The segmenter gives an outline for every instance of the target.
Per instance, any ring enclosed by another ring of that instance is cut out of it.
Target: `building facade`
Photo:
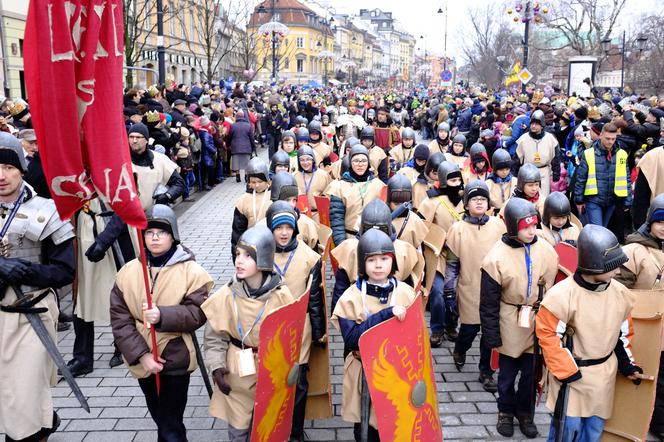
[[[26,0],[0,0],[0,13],[2,17],[0,28],[0,39],[1,55],[3,62],[2,76],[3,96],[14,98],[20,97],[27,98],[27,93],[25,84],[23,62],[23,45],[28,6],[29,2]]]

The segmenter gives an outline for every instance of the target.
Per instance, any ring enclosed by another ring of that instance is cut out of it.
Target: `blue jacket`
[[[456,124],[459,131],[462,132],[466,132],[470,131],[472,116],[472,112],[470,108],[466,108],[459,112],[457,118]]]
[[[523,134],[529,131],[530,119],[530,112],[529,112],[516,118],[512,124],[512,135],[504,141],[503,146],[510,154],[513,158],[516,155],[517,141]]]
[[[614,144],[612,151],[612,157],[610,163],[607,159],[606,151],[599,147],[599,140],[592,145],[595,151],[595,163],[598,191],[598,195],[585,196],[584,193],[588,175],[588,166],[585,156],[585,152],[580,154],[580,163],[576,170],[576,178],[574,188],[574,200],[576,204],[583,204],[589,202],[596,204],[602,207],[608,207],[617,203],[619,199],[614,192],[615,173],[618,145]],[[631,180],[630,171],[626,164],[626,174],[628,186],[628,195],[624,202],[625,207],[630,207],[632,203]]]
[[[200,130],[199,135],[201,142],[202,159],[207,167],[211,167],[215,165],[215,156],[217,152],[212,135],[206,130]]]
[[[236,122],[232,124],[230,130],[228,138],[230,145],[231,154],[251,154],[254,150],[253,130],[250,122],[244,117],[238,118]]]

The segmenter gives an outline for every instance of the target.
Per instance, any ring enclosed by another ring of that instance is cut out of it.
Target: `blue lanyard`
[[[285,276],[285,274],[287,271],[293,257],[297,249],[294,249],[290,254],[290,255],[284,267],[283,272],[280,268],[276,263],[275,261],[274,266],[277,271],[281,276]]]
[[[525,256],[525,262],[527,271],[528,283],[527,289],[526,300],[528,300],[531,295],[532,289],[533,274],[533,270],[532,261],[530,255],[530,244],[524,244]]]
[[[310,179],[308,184],[307,185],[306,178],[306,172],[302,172],[303,180],[303,181],[305,185],[305,194],[307,194],[308,195],[310,187],[313,181],[314,176],[314,172],[312,169],[311,175],[311,179]]]
[[[239,313],[237,306],[236,298],[236,294],[234,292],[232,293],[233,297],[234,306],[236,317],[236,322],[237,328],[243,348],[244,348],[244,341],[245,337],[249,335],[253,329],[261,319],[266,309],[269,300],[265,302],[265,303],[261,310],[256,317],[252,325],[248,331],[245,336],[244,330],[241,323]]]
[[[0,232],[0,239],[4,238],[9,228],[19,209],[23,201],[25,193],[25,188],[23,188],[20,193],[18,198],[14,204],[14,206],[11,211],[7,220],[2,228]]]
[[[562,242],[562,230],[557,232],[558,234],[557,238],[556,235],[553,233],[556,232],[552,229],[550,229],[552,233],[552,238],[553,236],[554,241],[557,244],[561,242]]]

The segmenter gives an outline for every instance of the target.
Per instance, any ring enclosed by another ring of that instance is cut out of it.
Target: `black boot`
[[[442,345],[443,339],[443,332],[432,332],[430,338],[430,343],[431,347],[436,348],[440,347]]]
[[[298,379],[296,386],[292,422],[292,426],[290,438],[291,441],[299,441],[304,440],[304,425],[306,404],[309,385],[307,377],[308,368],[308,364],[300,364]]]
[[[456,342],[456,341],[458,337],[458,333],[455,327],[450,327],[445,329],[445,336],[448,341],[452,342]]]
[[[516,417],[519,422],[519,427],[524,436],[528,438],[534,438],[538,436],[538,430],[536,425],[534,424],[532,415],[529,413],[517,413]]]
[[[453,357],[454,363],[458,371],[461,371],[462,368],[465,364],[466,359],[466,355],[465,353],[461,353],[453,352]]]
[[[481,373],[478,380],[483,386],[484,390],[488,392],[493,393],[497,392],[497,384],[493,377],[492,373]]]
[[[113,355],[109,362],[109,366],[112,368],[119,366],[123,364],[122,356],[121,353],[117,347],[115,347],[115,350]]]
[[[513,421],[514,415],[510,413],[499,412],[498,416],[498,420],[496,428],[498,433],[505,437],[512,437],[514,433],[514,425]]]
[[[75,338],[73,348],[73,360],[68,364],[72,373],[75,377],[93,372],[94,350],[94,322],[81,320],[78,316],[74,315],[73,320]]]

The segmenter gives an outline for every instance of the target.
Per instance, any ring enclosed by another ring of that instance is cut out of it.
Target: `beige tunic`
[[[429,143],[428,147],[431,155],[437,152],[440,152],[446,154],[451,146],[444,146],[442,149],[436,139],[434,139]]]
[[[405,148],[401,145],[403,144],[399,144],[393,148],[389,151],[389,155],[391,159],[393,159],[396,164],[400,166],[400,168],[405,166],[408,161],[413,158],[414,153],[415,149],[415,144],[410,148]]]
[[[196,261],[190,260],[170,266],[165,266],[160,269],[151,269],[150,278],[154,281],[152,297],[153,305],[162,306],[178,306],[187,295],[204,287],[209,291],[213,288],[214,283],[208,273]],[[151,351],[153,350],[150,333],[150,329],[145,327],[143,320],[143,304],[146,300],[146,295],[141,260],[134,259],[121,268],[117,275],[116,284],[123,296],[125,302],[135,321],[136,329],[143,337]],[[189,351],[189,365],[186,371],[191,372],[197,368],[196,352],[190,334],[178,332],[162,332],[155,330],[158,353],[160,355],[171,340],[182,338]],[[125,358],[125,362],[132,376],[139,379],[149,377],[150,373],[146,372],[140,363],[129,366]]]
[[[551,230],[549,227],[542,224],[541,229],[537,229],[537,234],[541,239],[545,240],[555,247],[559,242],[570,241],[576,241],[580,233],[579,229],[576,225],[572,224],[568,227],[563,229],[560,231]]]
[[[318,224],[313,220],[307,216],[303,215],[300,215],[297,222],[299,232],[296,238],[306,244],[310,249],[315,250],[319,242],[318,228]],[[263,218],[256,223],[256,226],[268,227],[266,218]]]
[[[651,191],[651,202],[658,195],[664,192],[664,147],[660,146],[651,150],[644,155],[638,163],[638,167],[647,180]]]
[[[266,212],[271,203],[270,194],[269,190],[259,193],[253,191],[242,194],[236,203],[236,209],[247,218],[247,229],[255,226],[258,221],[265,218]]]
[[[517,147],[516,152],[522,164],[530,163],[535,165],[539,169],[541,176],[541,181],[540,198],[545,199],[550,192],[551,170],[551,163],[555,156],[558,143],[556,139],[552,134],[545,132],[544,138],[535,141],[528,133],[523,134],[517,141]]]
[[[507,183],[497,183],[492,180],[487,180],[486,183],[488,185],[490,194],[490,204],[497,212],[504,206],[512,194],[513,191],[516,187],[517,182],[517,178],[512,177],[511,181]]]
[[[636,281],[632,289],[655,290],[664,288],[664,278],[662,274],[664,270],[664,252],[658,249],[649,247],[638,243],[631,243],[623,247],[623,250],[629,259],[623,266],[636,275]],[[661,277],[659,283],[656,282],[658,275]]]
[[[116,279],[117,270],[111,247],[100,262],[93,263],[85,256],[85,252],[95,241],[93,230],[93,216],[95,217],[97,233],[102,233],[110,217],[98,215],[102,211],[99,203],[99,199],[95,198],[89,202],[89,210],[97,215],[80,210],[77,216],[76,229],[77,242],[77,291],[76,304],[74,312],[78,317],[85,321],[94,321],[109,322],[110,294]]]
[[[356,232],[358,232],[361,213],[365,205],[375,199],[380,198],[384,187],[387,187],[381,180],[374,178],[365,182],[360,182],[354,183],[343,180],[339,181],[337,185],[330,185],[327,191],[328,195],[337,197],[341,199],[346,209],[345,216],[345,229]],[[353,237],[349,233],[347,237]]]
[[[605,291],[598,292],[587,290],[579,286],[572,277],[568,277],[553,287],[547,294],[542,304],[559,321],[556,327],[562,330],[566,325],[574,330],[574,346],[573,357],[581,359],[599,359],[611,354],[608,360],[604,363],[587,367],[580,367],[582,378],[569,384],[567,411],[567,416],[582,417],[598,416],[604,419],[610,418],[612,414],[617,366],[617,359],[613,352],[620,335],[621,327],[625,327],[635,300],[634,295],[620,283],[613,280]],[[549,372],[549,390],[546,407],[553,411],[560,387],[560,382]],[[545,361],[547,357],[546,348],[543,348]]]
[[[315,145],[310,143],[310,146],[314,151],[317,161],[316,165],[320,167],[324,159],[329,157],[332,150],[330,146],[324,142],[320,142]]]
[[[445,154],[445,160],[451,162],[456,165],[463,171],[465,167],[466,161],[470,158],[467,156],[461,156],[453,155],[452,153],[448,152],[446,153]]]
[[[455,222],[447,233],[446,245],[453,254],[459,259],[460,269],[457,281],[456,294],[461,324],[480,324],[479,306],[480,302],[481,265],[483,259],[505,232],[505,226],[503,222],[494,217],[489,217],[489,221],[483,226],[475,225],[462,221]]]
[[[246,336],[244,340],[245,345],[258,348],[261,323],[267,315],[281,306],[291,303],[294,299],[286,285],[282,284],[258,298],[250,298],[243,289],[243,283],[234,282],[226,285],[216,292],[201,306],[208,319],[209,326],[206,332],[205,350],[206,354],[206,362],[211,372],[219,367],[213,357],[218,355],[219,349],[210,344],[217,338],[227,339],[230,336],[241,341],[237,325],[238,316]],[[249,429],[255,401],[257,374],[240,378],[236,362],[240,349],[229,342],[224,359],[224,365],[230,372],[225,378],[232,390],[229,395],[223,394],[215,383],[209,409],[211,416],[222,419],[237,429]],[[258,315],[265,306],[265,311],[254,327],[252,325]],[[233,291],[236,295],[237,315],[235,314]],[[254,354],[256,367],[258,365],[258,356]]]
[[[381,147],[377,146],[373,146],[369,151],[369,159],[372,170],[377,174],[379,169],[380,165],[387,156],[385,152]]]
[[[392,221],[393,225],[397,234],[397,238],[411,244],[415,249],[419,249],[422,242],[427,235],[429,230],[425,221],[417,214],[415,212],[409,211],[406,216],[397,218]]]
[[[153,156],[153,168],[132,164],[132,166],[137,178],[137,187],[141,203],[144,210],[148,210],[154,205],[153,196],[155,191],[159,185],[166,185],[174,171],[179,171],[179,167],[165,155],[158,152],[152,151]]]
[[[462,219],[462,215],[464,211],[463,202],[461,200],[455,208],[452,203],[446,195],[441,195],[434,197],[425,199],[420,206],[418,211],[425,219],[429,224],[434,223],[440,227],[446,233],[455,222]],[[437,271],[444,275],[446,266],[445,257],[442,253],[438,260]]]
[[[481,268],[493,279],[502,286],[502,293],[500,307],[500,331],[502,346],[497,350],[501,353],[514,358],[518,358],[524,353],[532,353],[534,337],[534,319],[531,312],[531,325],[527,328],[518,326],[518,314],[521,305],[532,305],[538,300],[538,281],[543,277],[545,284],[545,291],[553,285],[558,269],[559,259],[552,246],[547,242],[538,240],[531,245],[530,255],[532,262],[532,280],[530,297],[526,300],[528,283],[527,270],[525,260],[525,247],[513,248],[501,241],[497,241],[483,261]]]
[[[315,197],[323,195],[328,186],[331,181],[331,176],[322,169],[318,169],[312,174],[298,171],[293,174],[298,186],[299,195],[307,195],[310,207],[314,213],[316,220],[318,216],[316,212],[317,208],[315,200]]]
[[[397,280],[404,281],[410,277],[415,285],[420,278],[424,265],[424,259],[421,254],[410,244],[404,241],[398,239],[394,241],[395,252],[397,263],[397,270],[394,275]],[[339,268],[344,270],[352,283],[358,279],[357,249],[359,240],[356,237],[347,239],[339,246],[332,249],[331,253],[334,258],[338,262]]]
[[[339,318],[348,319],[360,324],[366,320],[368,316],[395,305],[409,307],[415,298],[415,293],[411,287],[403,283],[398,283],[388,300],[387,304],[381,304],[379,300],[372,296],[363,296],[362,291],[354,284],[347,289],[336,304],[331,320],[334,326],[340,331]],[[361,422],[362,368],[362,363],[359,357],[359,352],[352,352],[345,358],[344,369],[341,414],[342,419],[349,422]],[[375,412],[372,406],[370,418],[370,425],[377,429]]]
[[[290,264],[287,264],[291,253],[275,253],[275,269],[279,272],[282,276],[286,285],[295,299],[299,299],[305,292],[309,282],[311,270],[320,260],[320,255],[312,250],[304,243],[304,242],[300,241],[297,247],[294,251]],[[299,364],[304,364],[308,363],[311,351],[312,337],[312,331],[310,318],[307,313],[303,333]],[[276,269],[277,265],[280,270]]]

